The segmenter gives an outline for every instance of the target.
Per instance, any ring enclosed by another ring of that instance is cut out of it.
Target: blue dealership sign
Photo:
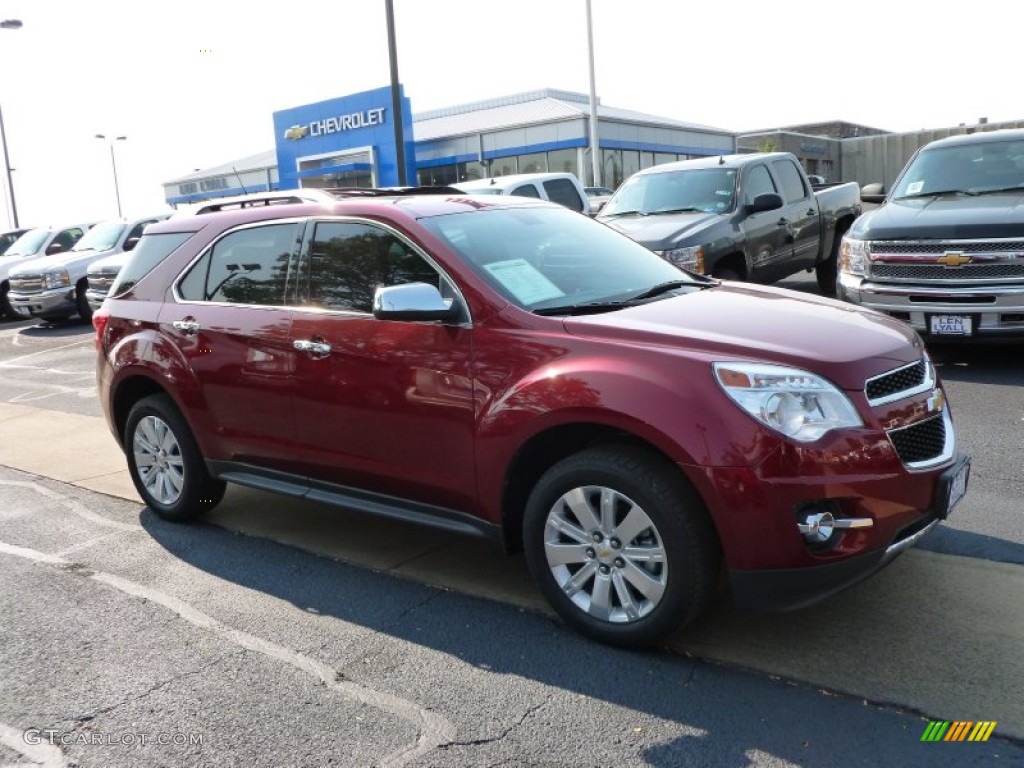
[[[348,171],[368,173],[374,170],[378,186],[395,186],[399,184],[391,88],[386,87],[343,97],[275,112],[273,116],[280,187],[284,189],[299,187],[302,177],[327,176]],[[414,185],[416,176],[412,114],[409,101],[404,95],[404,89],[399,85],[407,180]]]

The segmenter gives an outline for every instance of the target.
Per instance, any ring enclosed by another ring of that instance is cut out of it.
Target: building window
[[[621,184],[622,180],[622,155],[621,150],[602,150],[602,167],[601,174],[604,185],[614,188]]]
[[[623,150],[622,155],[622,171],[623,181],[641,169],[640,160],[640,152],[628,150]]]
[[[520,155],[518,158],[519,173],[539,173],[548,171],[546,153],[531,153],[533,154]]]
[[[577,166],[577,149],[563,149],[551,151],[547,153],[547,166],[550,172],[564,172],[571,173],[579,177],[579,170]]]
[[[495,177],[509,175],[518,173],[516,159],[513,155],[508,157],[495,158],[491,162],[491,176]]]

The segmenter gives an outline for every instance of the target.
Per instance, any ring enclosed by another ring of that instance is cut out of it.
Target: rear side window
[[[803,199],[808,195],[800,172],[793,161],[787,159],[775,160],[772,164],[783,190],[787,203]]]
[[[541,196],[536,187],[532,184],[525,184],[511,190],[509,194],[515,196],[519,196],[535,198],[540,198]]]
[[[309,284],[309,305],[329,310],[365,313],[371,313],[373,297],[378,286],[390,286],[418,282],[425,282],[444,290],[442,278],[438,271],[407,244],[389,231],[367,224],[352,222],[322,222],[317,224],[312,246]]]
[[[294,222],[253,227],[229,233],[216,242],[192,267],[178,286],[178,292],[183,300],[270,306],[281,306],[285,304],[291,258],[301,227]]]
[[[578,212],[583,212],[583,202],[577,189],[569,179],[561,178],[544,181],[543,185],[548,196],[549,200],[567,207]]]
[[[118,274],[117,278],[110,291],[110,296],[117,296],[131,289],[155,267],[187,240],[195,233],[187,232],[185,233],[173,233],[144,235]]]

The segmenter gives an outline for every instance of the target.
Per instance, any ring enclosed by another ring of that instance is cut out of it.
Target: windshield
[[[702,287],[706,282],[679,269],[630,239],[607,226],[567,209],[542,207],[517,207],[476,211],[432,217],[421,221],[426,227],[440,237],[497,291],[518,306],[533,311],[626,299],[667,283],[682,282],[684,286]]]
[[[6,256],[27,256],[35,254],[40,250],[50,233],[49,230],[41,229],[38,229],[27,232],[17,239],[4,254]]]
[[[976,144],[942,147],[921,151],[912,161],[892,192],[893,198],[924,197],[945,194],[982,194],[986,192],[1017,189],[1024,186],[1024,141],[984,141]]]
[[[127,225],[121,222],[111,221],[109,222],[101,222],[89,230],[73,247],[71,251],[103,251],[113,249]]]
[[[634,213],[645,215],[683,211],[723,212],[731,209],[734,203],[736,182],[736,170],[728,168],[712,168],[708,169],[693,169],[637,174],[626,180],[601,212],[602,217],[611,215]]]

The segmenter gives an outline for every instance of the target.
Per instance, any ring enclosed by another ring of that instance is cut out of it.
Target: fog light
[[[808,505],[805,512],[802,516],[802,522],[797,522],[797,529],[804,537],[807,542],[813,544],[821,544],[830,540],[837,530],[857,528],[868,528],[873,526],[873,520],[869,518],[857,518],[835,517],[831,511],[822,511],[823,504],[818,503]]]

